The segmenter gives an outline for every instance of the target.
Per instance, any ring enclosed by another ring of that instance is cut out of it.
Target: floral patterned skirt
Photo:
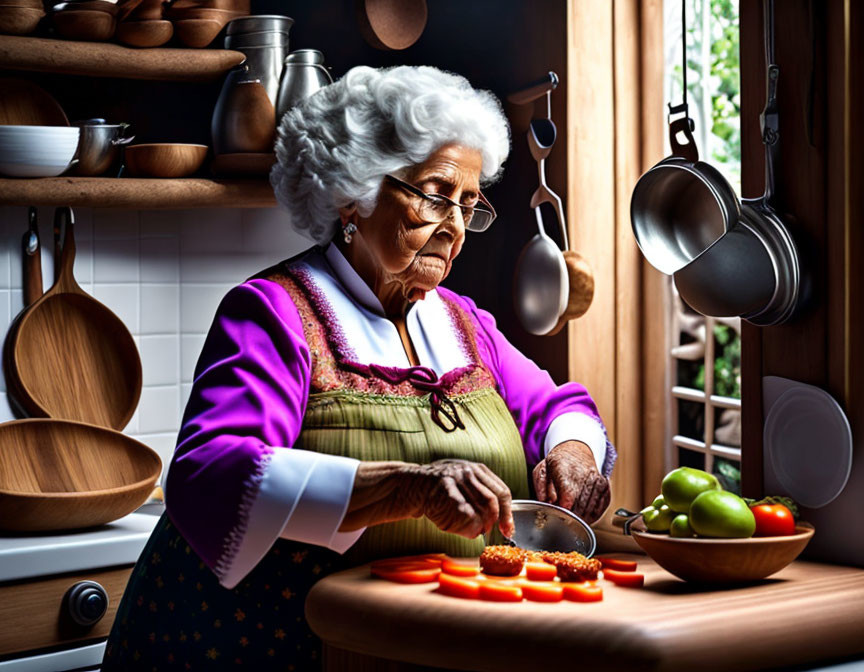
[[[341,568],[341,555],[327,549],[279,539],[251,573],[233,589],[223,587],[169,520],[168,515],[163,514],[132,572],[110,633],[102,666],[103,672],[245,669],[259,671],[273,670],[310,672],[321,668],[321,643],[305,622],[304,606],[307,593],[318,579]]]

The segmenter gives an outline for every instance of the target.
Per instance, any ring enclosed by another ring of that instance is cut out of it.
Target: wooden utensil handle
[[[77,291],[78,287],[73,275],[74,263],[76,251],[74,239],[74,213],[70,207],[63,207],[55,209],[54,222],[55,248],[55,286],[62,287],[62,291]],[[58,251],[57,244],[62,230],[61,223],[65,225],[62,248]],[[59,263],[57,256],[59,252]]]
[[[43,292],[41,265],[41,253],[37,222],[37,209],[32,207],[29,210],[29,226],[22,239],[23,294],[25,308],[40,298]]]

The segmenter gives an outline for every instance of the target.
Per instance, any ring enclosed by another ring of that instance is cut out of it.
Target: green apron
[[[320,642],[306,625],[302,606],[311,586],[324,575],[376,558],[424,552],[444,552],[454,556],[476,556],[483,550],[483,538],[468,539],[439,531],[426,517],[371,526],[343,556],[325,548],[279,539],[255,568],[234,589],[224,589],[164,514],[135,566],[109,637],[102,671],[229,669],[282,670],[314,670],[320,668]],[[363,460],[396,460],[423,464],[448,457],[484,463],[509,486],[514,499],[528,496],[527,466],[519,433],[492,377],[479,358],[471,320],[457,305],[447,304],[471,365],[430,382],[419,372],[384,370],[357,364],[344,356],[351,351],[330,308],[309,277],[280,265],[264,276],[284,286],[299,310],[312,358],[310,392],[302,430],[294,447]]]

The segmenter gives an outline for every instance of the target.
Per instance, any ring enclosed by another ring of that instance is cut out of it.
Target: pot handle
[[[687,116],[669,122],[669,137],[672,154],[686,159],[694,163],[698,161],[699,157],[698,149],[695,142],[692,132],[693,128],[693,121]],[[679,132],[683,134],[687,141],[686,145],[678,141]]]

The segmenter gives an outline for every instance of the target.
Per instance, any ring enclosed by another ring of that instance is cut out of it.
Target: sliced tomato
[[[472,577],[477,575],[480,571],[478,561],[474,560],[458,560],[448,557],[443,560],[441,568],[444,573],[456,576],[467,577]]]
[[[627,587],[640,587],[644,585],[644,575],[640,573],[628,571],[624,572],[612,569],[607,569],[603,568],[603,575],[604,579],[608,580],[617,585]]]
[[[563,598],[567,600],[579,602],[593,602],[602,601],[603,597],[603,592],[602,587],[592,582],[587,582],[579,583],[570,582],[566,583],[562,583],[563,594]]]
[[[482,581],[479,585],[479,598],[482,600],[502,602],[521,602],[523,598],[523,594],[522,587],[516,582],[494,581]]]
[[[479,595],[480,582],[465,578],[454,576],[449,574],[441,573],[438,578],[439,582],[439,586],[438,591],[445,595],[468,599],[477,599]]]
[[[557,575],[557,569],[555,566],[545,562],[527,562],[525,565],[526,578],[533,581],[553,581]]]
[[[436,567],[409,565],[401,565],[403,566],[383,567],[370,567],[371,574],[376,577],[399,583],[414,584],[435,582],[441,573],[440,568]]]
[[[630,572],[636,571],[637,567],[637,562],[624,560],[614,558],[598,557],[595,558],[601,562],[603,569],[610,569],[619,571]]]
[[[522,585],[522,591],[524,598],[531,601],[544,602],[560,602],[563,598],[563,588],[561,583],[551,582],[536,582],[524,581]]]

